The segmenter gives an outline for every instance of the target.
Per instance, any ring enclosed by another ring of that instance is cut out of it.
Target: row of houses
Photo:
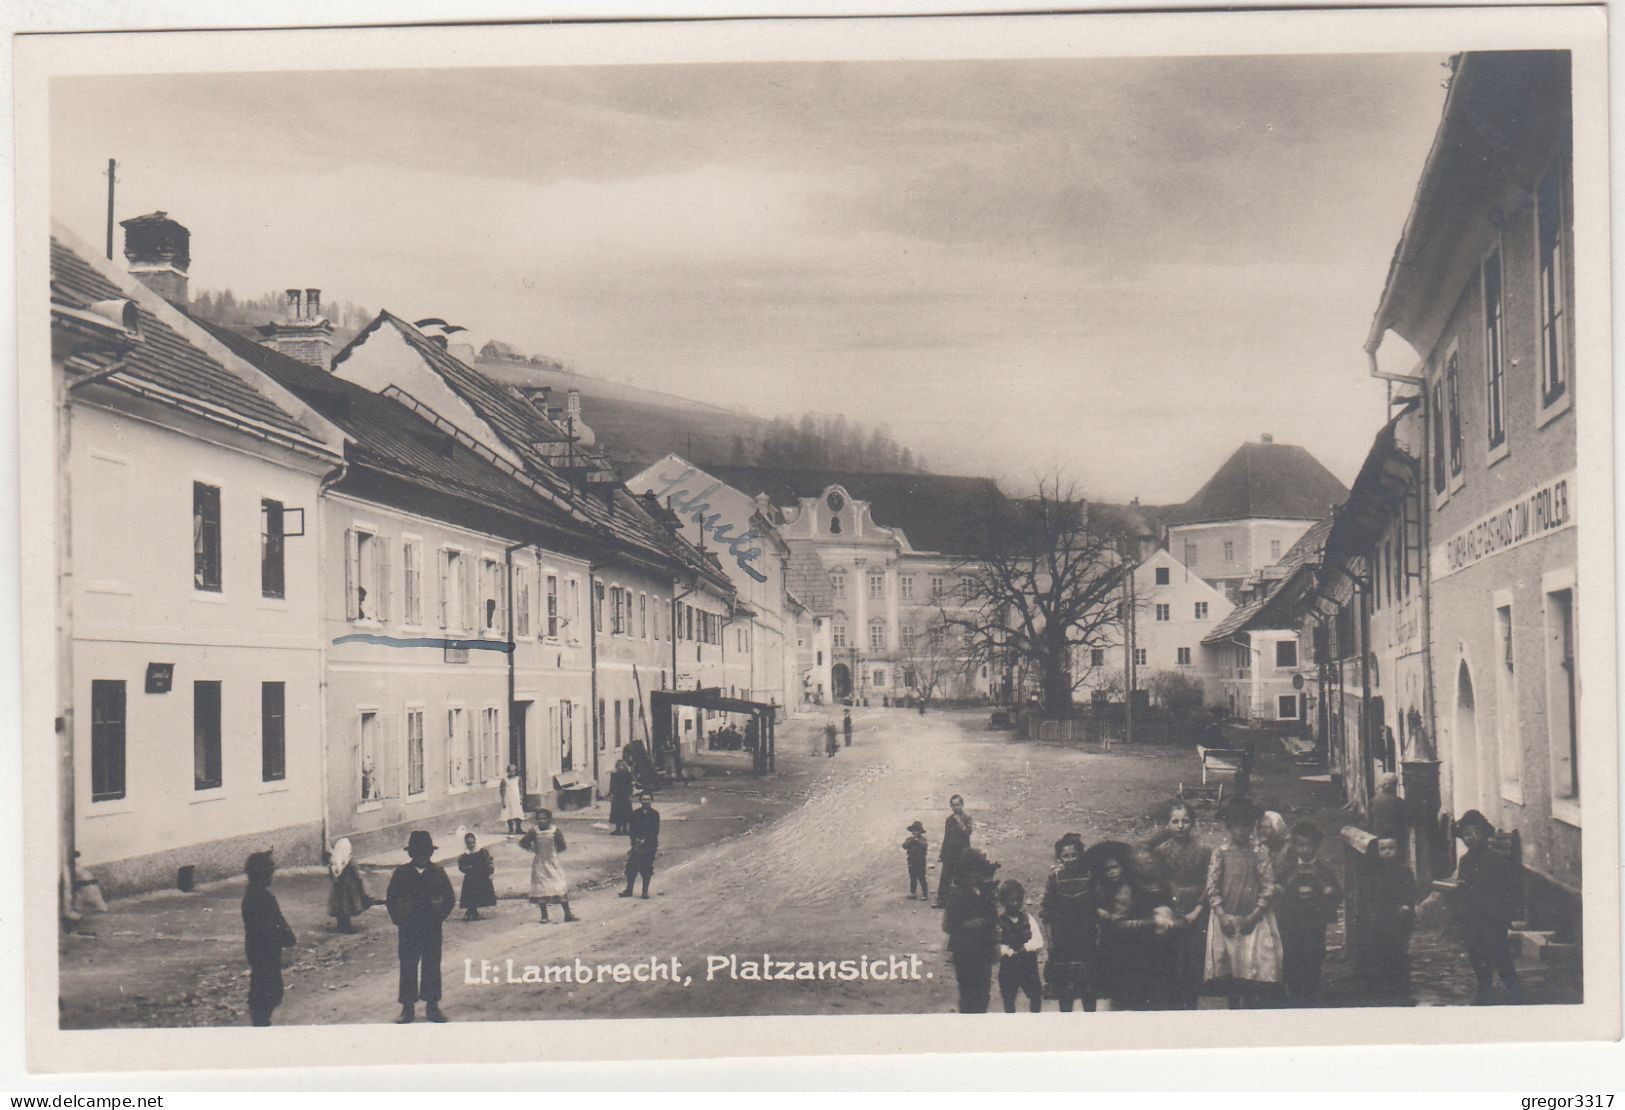
[[[340,835],[364,852],[396,845],[411,826],[481,822],[495,814],[506,768],[517,766],[527,794],[549,799],[558,789],[606,789],[617,758],[636,740],[673,769],[723,724],[722,703],[759,712],[758,723],[817,703],[981,696],[986,683],[960,673],[927,690],[920,665],[929,615],[953,588],[957,554],[912,543],[911,530],[938,546],[961,539],[927,522],[954,518],[948,503],[998,490],[970,479],[766,472],[704,473],[672,454],[623,484],[571,394],[559,409],[546,389],[496,381],[476,369],[458,328],[440,319],[408,321],[385,311],[336,354],[316,289],[289,290],[286,316],[245,334],[188,311],[189,230],[161,212],[124,221],[126,272],[57,226],[51,252],[52,339],[59,427],[58,708],[65,876],[75,859],[114,894],[235,871],[247,850],[273,846],[287,862],[311,862]],[[910,525],[880,524],[870,492]]]
[[[1562,52],[1467,53],[1457,57],[1440,127],[1423,172],[1370,331],[1371,374],[1389,383],[1390,410],[1346,499],[1299,538],[1275,570],[1203,641],[1212,651],[1233,653],[1229,670],[1219,672],[1222,704],[1291,710],[1318,742],[1354,810],[1365,811],[1379,775],[1396,773],[1406,804],[1410,856],[1421,879],[1443,876],[1454,868],[1453,819],[1474,808],[1507,834],[1525,869],[1526,915],[1542,942],[1576,942],[1580,933],[1581,781],[1574,336],[1574,237],[1569,56]]]

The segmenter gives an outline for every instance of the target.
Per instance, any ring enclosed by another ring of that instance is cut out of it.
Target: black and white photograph
[[[173,1044],[177,1068],[247,1061],[282,1028],[342,1027],[371,1048],[504,1056],[503,1026],[528,1022],[519,1059],[656,1055],[666,1027],[691,1055],[1011,1049],[1618,1038],[1619,934],[1605,23],[1577,8],[1471,19],[1424,12],[1185,14],[757,24],[433,27],[39,37],[19,45],[19,149],[40,159],[19,186],[26,873],[31,1058],[47,1069],[96,1070]],[[770,1027],[702,1019],[830,1019]]]

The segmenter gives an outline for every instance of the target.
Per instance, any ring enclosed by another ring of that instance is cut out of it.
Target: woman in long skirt
[[[351,918],[364,912],[374,903],[366,891],[359,871],[352,857],[353,852],[350,840],[342,837],[334,843],[329,858],[329,867],[331,879],[327,911],[336,921],[336,932],[353,933],[357,931],[351,924]]]
[[[533,828],[519,841],[521,847],[533,853],[529,899],[539,907],[540,923],[549,923],[548,904],[555,903],[562,905],[565,923],[578,920],[569,906],[567,878],[558,857],[567,847],[562,831],[552,825],[552,813],[544,808],[536,811]]]
[[[465,852],[459,857],[458,866],[463,876],[460,898],[460,904],[465,911],[464,921],[480,920],[479,909],[493,907],[497,904],[493,880],[494,864],[488,850],[478,847],[475,834],[469,832],[464,835]]]
[[[633,784],[633,775],[625,759],[616,760],[615,768],[610,778],[610,821],[612,825],[612,835],[627,835],[629,822],[633,811],[632,798]]]
[[[1259,815],[1254,806],[1242,799],[1228,804],[1219,815],[1227,830],[1228,841],[1211,856],[1205,894],[1210,910],[1204,976],[1209,989],[1227,996],[1231,1008],[1255,1005],[1281,981],[1282,945],[1271,903],[1276,890],[1268,848],[1255,841],[1255,828]]]

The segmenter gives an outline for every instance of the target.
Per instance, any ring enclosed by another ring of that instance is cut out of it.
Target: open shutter
[[[358,618],[357,595],[357,585],[359,577],[357,561],[357,541],[354,529],[346,529],[344,533],[345,561],[345,619],[354,620]]]
[[[375,618],[381,622],[390,621],[392,609],[392,537],[378,536],[374,541],[376,556],[375,576],[377,596]]]
[[[395,713],[380,714],[377,736],[377,757],[379,796],[383,799],[399,799],[403,792],[402,774],[405,744],[400,719]]]
[[[445,715],[445,754],[446,780],[449,786],[455,787],[460,782],[459,759],[461,750],[455,727],[456,711],[448,708]]]
[[[497,603],[497,612],[496,627],[499,634],[506,639],[510,627],[508,621],[509,589],[508,577],[504,566],[498,565],[495,569]]]
[[[438,552],[439,602],[439,626],[444,632],[448,627],[448,618],[451,593],[450,570],[450,552],[442,547]]]
[[[465,559],[466,564],[463,580],[465,606],[462,617],[462,630],[466,632],[476,632],[481,628],[483,618],[479,602],[479,563]]]

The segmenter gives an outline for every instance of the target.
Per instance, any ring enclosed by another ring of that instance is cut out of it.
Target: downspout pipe
[[[321,796],[321,843],[318,853],[318,860],[332,842],[332,828],[329,757],[329,686],[328,639],[322,626],[328,611],[327,580],[325,575],[317,574],[318,588],[316,623],[318,627],[318,665],[319,761]],[[322,507],[326,494],[346,477],[349,463],[341,462],[336,468],[320,480],[314,515],[316,519],[314,531],[319,562],[324,532],[322,525]]]
[[[527,541],[504,547],[504,559],[506,583],[506,661],[508,737],[508,760],[504,763],[513,763],[519,768],[521,783],[525,782],[526,753],[523,746],[516,745],[518,733],[515,717],[516,673],[516,594],[514,588],[514,568],[512,555],[531,546]]]
[[[590,676],[590,701],[589,709],[594,793],[596,797],[600,766],[599,755],[599,745],[602,739],[599,706],[599,679],[597,629],[601,614],[597,596],[597,576],[598,564],[589,564],[587,584]]]

